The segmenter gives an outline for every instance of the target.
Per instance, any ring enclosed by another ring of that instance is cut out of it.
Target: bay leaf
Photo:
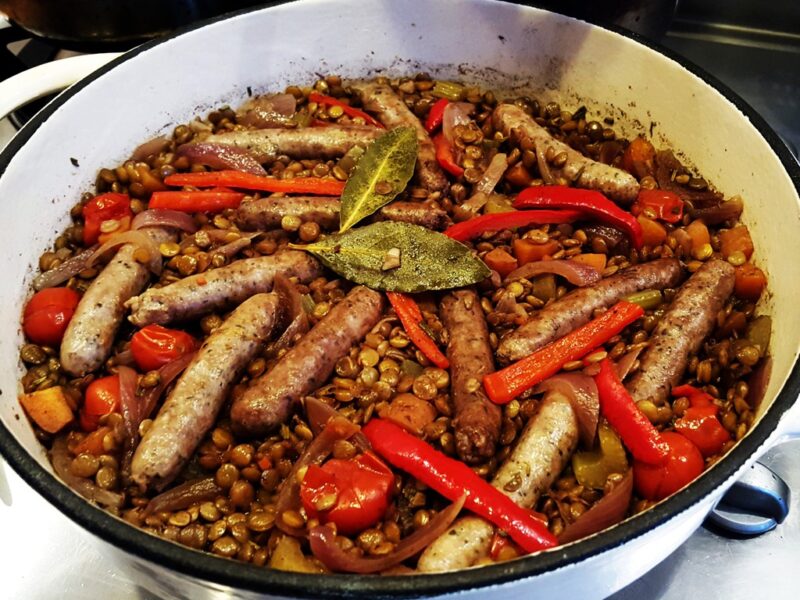
[[[409,293],[458,288],[480,282],[490,275],[490,270],[468,247],[442,234],[417,225],[401,222],[384,221],[328,236],[312,244],[291,246],[311,252],[328,267],[344,278],[374,289]],[[388,253],[396,254],[398,249],[400,255],[398,267],[386,268]]]
[[[417,156],[418,144],[415,131],[410,127],[399,127],[385,133],[371,143],[359,160],[347,181],[341,197],[340,226],[340,233],[344,232],[394,199],[405,188],[413,174]]]

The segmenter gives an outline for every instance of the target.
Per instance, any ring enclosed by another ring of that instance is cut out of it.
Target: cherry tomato
[[[131,351],[138,366],[145,371],[154,370],[196,349],[198,344],[196,340],[189,334],[183,331],[165,328],[156,324],[152,324],[145,327],[134,334],[131,340]]]
[[[23,329],[28,338],[38,344],[54,346],[59,344],[80,300],[80,296],[75,290],[63,287],[57,288],[47,288],[36,293],[26,305],[23,316]]]
[[[698,448],[688,439],[679,433],[671,432],[661,432],[661,438],[669,447],[669,453],[666,463],[659,465],[653,465],[634,460],[634,482],[637,492],[643,497],[650,500],[660,500],[677,491],[700,475],[704,467],[704,460]]]
[[[120,220],[133,217],[130,205],[130,199],[126,194],[114,193],[109,192],[93,198],[83,206],[82,211],[84,220],[83,239],[85,245],[89,246],[97,242],[101,234],[100,227],[103,222],[109,220]]]
[[[100,417],[110,414],[119,410],[120,400],[120,383],[118,374],[94,380],[86,389],[83,407],[80,413],[80,425],[86,431],[92,431],[97,428]]]
[[[367,452],[353,459],[331,459],[321,467],[311,464],[300,486],[300,497],[309,517],[317,518],[324,523],[331,522],[335,523],[339,532],[348,535],[356,534],[379,521],[387,510],[394,485],[394,476],[390,469],[371,452]]]

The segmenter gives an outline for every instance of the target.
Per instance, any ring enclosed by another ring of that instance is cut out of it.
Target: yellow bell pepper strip
[[[669,453],[669,448],[662,440],[659,432],[636,405],[620,380],[611,361],[607,358],[600,363],[600,370],[594,378],[598,389],[601,413],[613,427],[636,460],[646,463],[656,465],[665,463]]]
[[[329,178],[303,177],[284,179],[261,176],[234,170],[185,173],[176,173],[165,178],[164,183],[171,186],[191,186],[199,188],[204,188],[221,186],[247,190],[260,191],[337,196],[341,194],[345,186],[344,182]]]
[[[488,397],[497,404],[506,404],[523,392],[558,372],[565,363],[579,359],[600,346],[643,315],[644,311],[640,306],[623,300],[613,306],[599,317],[505,368],[485,376],[483,382]]]
[[[486,519],[505,531],[519,546],[529,553],[556,546],[557,540],[533,512],[519,506],[510,498],[481,478],[467,465],[436,450],[430,445],[389,421],[373,418],[362,430],[376,452],[393,466],[404,471],[451,501],[455,501],[466,495],[465,508]]]
[[[420,326],[423,319],[422,314],[417,304],[409,295],[396,292],[387,292],[388,298],[406,332],[411,340],[424,356],[437,366],[443,369],[449,368],[449,362],[447,358],[441,351],[433,340]]]

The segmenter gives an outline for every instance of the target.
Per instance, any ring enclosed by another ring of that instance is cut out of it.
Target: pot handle
[[[31,68],[0,82],[0,119],[5,117],[11,112],[32,101],[55,92],[59,92],[68,87],[120,55],[120,53],[97,53],[70,57],[50,62]]]

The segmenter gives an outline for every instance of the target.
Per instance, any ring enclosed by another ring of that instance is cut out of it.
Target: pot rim
[[[583,540],[545,552],[499,564],[439,574],[367,577],[338,574],[315,575],[262,568],[191,549],[144,532],[86,501],[38,463],[0,421],[0,453],[26,482],[60,511],[83,528],[126,553],[197,579],[248,591],[311,598],[350,598],[358,593],[371,597],[419,597],[487,587],[536,576],[581,562],[627,543],[689,509],[726,482],[763,445],[800,394],[800,361],[796,361],[784,385],[771,405],[750,432],[724,457],[686,488],[656,506],[613,527]],[[167,36],[150,41],[125,53],[66,90],[33,117],[0,153],[0,178],[18,152],[39,127],[66,101],[104,73],[148,50],[183,34],[232,17],[286,4],[289,0],[278,0],[262,5],[228,13],[181,28]],[[776,154],[800,196],[800,166],[781,139],[759,114],[725,84],[682,56],[633,32],[611,25],[592,25],[626,37],[655,51],[678,64],[718,91],[748,118]]]

